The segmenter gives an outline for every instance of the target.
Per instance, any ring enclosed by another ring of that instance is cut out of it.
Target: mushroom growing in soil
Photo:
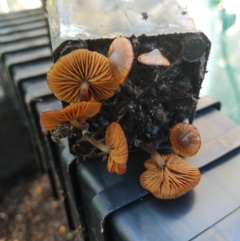
[[[150,192],[156,197],[160,199],[171,199],[179,197],[186,193],[195,187],[199,182],[201,175],[200,170],[190,165],[184,160],[175,154],[161,155],[155,150],[151,147],[144,144],[139,144],[143,149],[151,154],[151,158],[144,163],[144,165],[147,170],[141,174],[140,178],[140,182],[143,188]]]
[[[119,84],[115,79],[111,71],[109,62],[108,58],[103,55],[96,52],[91,51],[84,49],[78,49],[60,58],[53,66],[47,74],[47,78],[49,87],[57,98],[68,103],[75,103],[81,101],[97,101],[109,98],[114,95],[116,89],[118,88]]]
[[[106,145],[103,144],[97,141],[93,138],[91,137],[87,131],[83,131],[83,134],[90,143],[102,151],[109,154],[107,166],[109,172],[112,173],[116,173],[120,175],[124,174],[126,171],[126,165],[128,158],[128,147],[126,138],[124,133],[121,127],[118,123],[114,122],[107,127],[107,129],[105,135],[105,141]]]
[[[122,84],[125,80],[131,68],[134,56],[132,45],[130,41],[126,38],[122,37],[117,37],[119,38],[114,39],[109,48],[108,55],[109,60],[111,69],[114,76],[117,81],[119,81],[119,84]]]
[[[92,117],[97,114],[100,110],[101,106],[101,103],[95,102],[80,102],[68,106],[60,110],[54,110],[43,112],[41,113],[40,117],[40,121],[44,129],[50,131],[54,130],[55,128],[61,124],[68,122],[74,127],[80,129],[84,129],[88,127],[88,124],[84,121]]]
[[[138,56],[138,61],[143,64],[148,65],[155,65],[168,67],[170,64],[170,63],[167,58],[163,56],[159,49],[155,49],[149,52],[145,53],[144,53]]]
[[[195,155],[198,151],[201,145],[201,140],[199,132],[196,127],[191,124],[182,122],[184,123],[179,123],[173,126],[170,130],[170,136],[169,134],[170,141],[174,150],[180,155],[185,156],[191,156]]]

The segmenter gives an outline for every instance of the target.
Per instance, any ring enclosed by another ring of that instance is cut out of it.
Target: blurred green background
[[[205,33],[211,41],[212,45],[207,68],[208,72],[205,76],[201,92],[201,96],[207,95],[212,97],[222,103],[222,112],[236,123],[240,124],[240,0],[193,0],[191,1],[187,1],[186,10],[194,19],[197,29],[199,29]]]

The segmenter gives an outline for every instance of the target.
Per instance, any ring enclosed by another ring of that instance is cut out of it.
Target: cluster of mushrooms
[[[110,173],[116,173],[120,175],[126,172],[128,156],[128,144],[123,130],[118,122],[111,122],[106,129],[104,141],[105,145],[100,141],[95,140],[89,131],[89,125],[86,121],[101,111],[101,101],[109,98],[113,96],[126,79],[131,69],[134,56],[131,42],[127,38],[119,37],[112,41],[108,53],[108,57],[96,52],[85,49],[81,49],[75,50],[59,59],[52,67],[47,75],[48,84],[54,95],[61,101],[68,103],[68,106],[60,110],[52,110],[41,113],[40,120],[43,129],[52,132],[66,125],[70,126],[71,130],[77,129],[81,131],[83,138],[108,156],[107,164],[107,168]],[[178,197],[189,191],[198,184],[201,175],[198,169],[190,165],[179,156],[192,156],[197,152],[201,145],[200,136],[197,130],[193,125],[184,122],[174,125],[170,130],[169,139],[173,147],[174,153],[165,155],[161,155],[152,147],[144,143],[140,140],[135,140],[135,146],[141,148],[150,154],[150,158],[144,164],[146,170],[140,177],[140,181],[141,185],[159,199],[170,199]],[[137,59],[141,64],[150,65],[157,65],[166,67],[170,65],[168,59],[164,57],[158,49],[155,49],[150,52],[139,55]]]

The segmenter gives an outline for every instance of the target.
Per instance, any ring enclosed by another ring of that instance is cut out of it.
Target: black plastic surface
[[[239,182],[235,181],[239,179],[239,174],[240,162],[239,164],[240,149],[234,151],[226,157],[219,160],[211,165],[201,169],[202,177],[198,186],[191,192],[178,199],[168,201],[158,200],[154,198],[150,195],[144,198],[140,201],[130,205],[125,208],[118,211],[109,218],[108,226],[110,240],[114,241],[127,240],[135,241],[146,240],[156,240],[156,236],[160,238],[157,240],[166,240],[170,241],[177,240],[182,241],[189,240],[200,234],[232,212],[239,208],[240,204]],[[210,237],[205,236],[205,240],[215,240]]]
[[[36,130],[35,122],[31,114],[30,102],[43,95],[49,94],[51,93],[47,85],[46,78],[41,78],[42,76],[46,76],[46,74],[52,64],[51,57],[51,50],[49,44],[49,39],[47,26],[47,22],[45,18],[43,9],[37,9],[6,15],[0,15],[0,19],[6,17],[6,19],[1,21],[0,33],[0,48],[2,63],[1,62],[2,72],[6,77],[4,81],[5,86],[15,103],[14,105],[16,109],[21,115],[23,123],[28,129],[34,149],[34,154],[39,161],[41,162],[43,171],[48,171],[52,184],[55,197],[59,198],[59,188],[56,184],[54,166],[48,155],[47,147],[43,146]]]
[[[208,136],[213,146],[208,145],[209,141],[203,143],[199,153],[195,156],[188,159],[190,163],[201,168],[202,176],[200,183],[193,191],[176,200],[165,201],[161,200],[156,200],[153,196],[149,195],[138,202],[131,204],[124,209],[120,209],[111,216],[106,224],[109,240],[115,241],[126,240],[136,241],[145,240],[190,240],[224,218],[240,206],[239,181],[238,183],[240,166],[239,160],[240,156],[240,141],[238,137],[240,133],[240,127],[235,125],[218,112],[215,112],[214,117],[206,115],[204,119],[208,121],[209,125],[208,132],[215,133],[216,136],[212,139]],[[204,240],[214,240],[212,237],[206,234]],[[224,133],[219,135],[218,131],[221,127]],[[197,127],[201,124],[197,122]],[[201,123],[206,127],[205,123]]]
[[[6,71],[6,75],[9,75],[9,80],[5,82],[9,89],[10,94],[16,103],[16,104],[21,114],[25,108],[21,97],[19,92],[18,85],[22,80],[29,79],[39,76],[46,75],[47,72],[52,64],[51,58],[49,57],[45,57],[47,58],[42,58],[35,60],[31,60],[27,62],[23,59],[22,62],[10,66],[10,68],[5,70]],[[27,121],[27,120],[23,113],[23,120]],[[36,95],[36,91],[32,94]]]
[[[43,46],[49,46],[49,40],[48,36],[40,36],[29,39],[24,39],[8,43],[6,43],[0,44],[0,48],[1,54],[2,55],[6,53],[22,50],[25,50],[31,48]]]
[[[44,20],[45,19],[44,14],[44,12],[41,12],[38,14],[27,16],[25,18],[15,19],[10,19],[6,21],[1,21],[0,24],[0,28],[4,28],[11,27],[15,26],[22,25],[29,23],[35,22],[40,20]]]
[[[37,173],[40,169],[41,166],[43,171],[44,168],[39,161],[39,157],[34,145],[30,136],[28,125],[26,125],[27,119],[26,115],[19,111],[17,98],[16,95],[12,95],[12,81],[6,67],[0,59],[0,86],[4,93],[2,93],[0,100],[2,105],[1,112],[1,157],[0,164],[1,170],[0,177],[1,181],[0,190],[0,200],[2,197],[2,190],[8,187],[19,180],[19,177],[26,178]],[[31,10],[6,14],[0,14],[0,32],[9,32],[0,36],[0,52],[17,50],[22,45],[17,45],[18,42],[12,44],[10,49],[6,50],[5,48],[9,42],[18,39],[26,39],[35,36],[46,35],[46,27],[44,31],[37,29],[33,30],[34,34],[27,35],[32,31],[23,31],[18,36],[18,32],[5,31],[11,26],[16,30],[16,25],[14,26],[14,21],[21,29],[24,24],[25,20],[32,23],[34,20],[39,21],[40,17],[35,18],[34,14],[40,14],[43,20],[43,9],[38,9],[36,10]],[[31,15],[30,19],[26,20]],[[45,21],[44,25],[46,25],[46,19]]]
[[[48,25],[46,25],[46,20],[42,20],[43,19],[33,22],[21,25],[9,26],[1,28],[0,29],[0,35],[10,34],[11,33],[20,32],[32,29],[40,28]]]
[[[230,152],[234,151],[235,149],[239,148],[240,144],[240,138],[236,138],[236,136],[240,136],[240,126],[238,126],[220,135],[215,138],[203,143],[200,150],[199,151],[194,157],[188,158],[184,158],[187,160],[193,165],[199,168],[204,166],[219,159]]]
[[[240,232],[239,228],[240,218],[240,208],[238,208],[223,219],[218,222],[214,225],[196,237],[191,240],[194,241],[204,241],[208,240],[215,241],[224,241],[222,240],[239,241],[240,239]]]
[[[200,99],[198,102],[197,106],[197,110],[198,114],[201,113],[202,109],[204,111],[206,108],[213,107],[218,110],[220,110],[221,106],[221,103],[218,101],[208,96],[204,96],[204,98]]]
[[[52,66],[52,62],[51,58],[48,57],[46,58],[39,59],[35,61],[29,61],[29,62],[16,65],[11,68],[12,72],[11,74],[14,84],[18,85],[17,84],[20,80],[42,75],[46,74],[51,67]]]
[[[80,227],[79,216],[76,206],[75,201],[74,192],[72,188],[71,181],[68,172],[69,166],[71,162],[74,157],[71,155],[67,155],[69,152],[68,142],[66,138],[61,140],[60,143],[54,143],[51,139],[49,133],[45,133],[43,132],[39,121],[41,112],[49,110],[54,110],[62,108],[61,102],[52,95],[47,96],[42,96],[40,101],[32,101],[30,104],[32,113],[34,117],[38,131],[39,136],[42,140],[42,144],[45,148],[48,147],[49,155],[51,158],[50,160],[52,165],[52,170],[57,169],[64,197],[64,202],[68,219],[70,229],[77,229]]]
[[[43,14],[44,12],[43,8],[36,8],[38,9],[26,10],[15,12],[6,13],[0,14],[0,19],[2,23],[2,24],[8,22],[8,21],[12,21],[14,19],[19,19],[28,17],[40,14]]]
[[[27,117],[30,123],[31,132],[32,132],[34,136],[34,140],[41,151],[43,161],[48,163],[48,160],[52,157],[50,156],[49,158],[48,152],[43,144],[43,142],[40,137],[41,137],[42,131],[40,127],[39,115],[36,120],[36,118],[32,109],[36,101],[37,102],[41,102],[45,96],[52,94],[48,87],[47,82],[45,76],[39,76],[33,78],[25,79],[21,80],[18,84],[18,88],[20,95],[21,100],[19,101],[23,102],[23,106],[27,114]],[[58,106],[55,108],[59,108]],[[58,103],[57,101],[56,104]]]
[[[23,82],[22,91],[23,95],[23,99],[25,99],[25,104],[28,109],[29,115],[29,119],[32,125],[31,126],[32,131],[35,137],[35,141],[38,147],[42,152],[42,162],[46,163],[47,171],[55,198],[60,198],[61,194],[60,193],[60,189],[58,176],[56,170],[56,160],[54,160],[54,156],[53,151],[49,142],[50,141],[49,134],[43,131],[40,122],[40,113],[44,110],[49,108],[52,109],[61,109],[61,103],[55,97],[51,95],[47,95],[46,89],[40,85],[46,86],[46,80],[40,78],[36,78],[37,81],[27,81]],[[46,94],[44,96],[39,95],[41,92],[36,91],[39,86],[43,89],[42,94]],[[31,89],[35,89],[35,96],[33,92],[28,98],[27,96]]]
[[[125,175],[119,176],[107,173],[106,164],[101,161],[101,158],[97,158],[76,164],[76,169],[72,168],[73,173],[70,173],[76,178],[74,184],[79,196],[78,197],[79,201],[86,212],[85,214],[90,240],[105,240],[118,241],[127,240],[132,241],[179,240],[188,240],[196,236],[238,208],[240,204],[240,194],[235,190],[239,190],[238,181],[231,185],[230,183],[234,181],[239,172],[239,163],[238,159],[240,143],[239,138],[234,138],[240,135],[240,128],[234,123],[221,114],[216,108],[219,108],[219,104],[213,101],[205,100],[210,103],[209,107],[202,98],[199,103],[199,109],[196,113],[196,118],[193,123],[199,130],[201,134],[203,144],[199,153],[194,157],[188,159],[189,162],[200,168],[203,174],[200,183],[194,190],[183,196],[174,200],[158,200],[141,188],[138,179],[139,175],[144,170],[142,163],[149,157],[144,153],[129,154],[128,169]],[[215,143],[210,150],[209,143]],[[228,182],[226,175],[232,175]],[[228,189],[228,185],[233,187]],[[205,153],[204,157],[201,153]]]
[[[44,96],[48,95],[52,95],[52,93],[48,86],[46,78],[46,74],[30,78],[20,80],[17,86],[21,96],[26,106],[28,107],[30,103],[31,102],[35,100],[37,101],[41,101],[41,97]]]
[[[27,39],[37,37],[48,35],[48,31],[46,27],[44,25],[44,27],[31,30],[24,31],[19,33],[18,32],[0,36],[0,44],[7,43],[23,39]]]
[[[9,53],[4,55],[4,60],[3,60],[5,64],[8,68],[13,65],[15,64],[19,64],[24,62],[36,60],[43,58],[51,57],[51,48],[48,46],[41,46],[39,47],[26,49],[26,50],[11,52]]]

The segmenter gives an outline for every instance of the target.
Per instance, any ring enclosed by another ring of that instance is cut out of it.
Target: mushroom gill
[[[124,133],[121,127],[118,123],[114,122],[107,127],[107,129],[105,135],[105,139],[106,145],[103,144],[97,141],[92,137],[91,137],[87,131],[83,131],[83,134],[90,143],[102,151],[109,154],[107,166],[109,172],[112,173],[116,173],[120,175],[124,174],[126,171],[126,165],[128,158],[128,147],[126,138]]]
[[[108,127],[105,134],[105,139],[106,145],[110,147],[111,151],[108,160],[107,168],[108,166],[108,171],[112,173],[115,172],[119,174],[120,175],[125,173],[126,171],[126,165],[128,158],[128,146],[126,138],[124,133],[121,127],[118,123],[114,122],[113,121]]]
[[[131,42],[126,38],[122,37],[117,37],[119,38],[114,39],[109,48],[108,54],[111,70],[116,80],[119,81],[119,84],[122,84],[125,80],[131,68],[134,56],[134,55]]]
[[[196,127],[190,124],[186,123],[182,122],[184,123],[179,123],[173,126],[170,130],[170,136],[169,134],[170,141],[174,150],[179,154],[183,156],[191,156],[195,155],[198,151],[201,145],[201,140],[199,132]]]
[[[141,174],[140,178],[140,182],[143,188],[147,190],[153,194],[156,198],[163,199],[171,199],[179,197],[194,188],[199,182],[201,175],[200,170],[190,165],[180,157],[174,154],[167,155],[161,155],[161,157],[164,161],[165,165],[160,167],[154,158],[149,159],[143,164],[147,170]]]
[[[77,128],[83,129],[82,128],[86,127],[86,123],[83,122],[97,114],[100,110],[101,106],[101,103],[95,102],[80,102],[68,106],[60,110],[54,110],[42,112],[40,116],[40,121],[43,128],[50,131],[53,130],[59,125],[66,122],[70,122],[71,125]]]
[[[55,63],[47,74],[47,78],[49,87],[57,98],[68,103],[75,103],[81,101],[90,101],[94,100],[97,101],[109,98],[114,95],[115,90],[118,88],[119,84],[115,79],[112,74],[108,58],[103,55],[96,52],[91,51],[84,49],[78,49],[62,57]]]

